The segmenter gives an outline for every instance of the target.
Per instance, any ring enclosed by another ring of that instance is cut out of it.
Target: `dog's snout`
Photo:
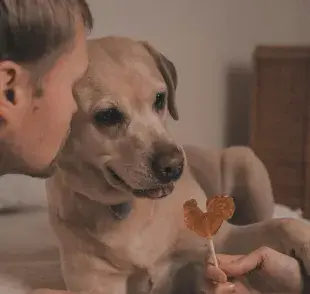
[[[161,183],[166,184],[170,182],[175,181],[179,179],[183,172],[184,162],[184,157],[182,152],[175,146],[170,146],[165,148],[164,149],[156,151],[152,160],[152,169],[156,177]]]

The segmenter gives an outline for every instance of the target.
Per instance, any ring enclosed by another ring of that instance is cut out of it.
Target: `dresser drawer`
[[[254,53],[254,89],[251,107],[251,132],[250,145],[265,165],[269,173],[276,202],[295,208],[306,210],[310,218],[310,46],[259,46]]]
[[[265,164],[270,176],[271,182],[273,189],[276,202],[289,206],[293,208],[303,207],[303,197],[305,185],[304,172],[304,165],[302,162],[296,163],[287,162],[279,161],[266,161]]]

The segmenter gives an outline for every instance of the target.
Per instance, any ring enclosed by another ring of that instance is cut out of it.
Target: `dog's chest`
[[[167,198],[160,201],[138,200],[134,205],[132,210],[126,219],[122,220],[115,219],[113,225],[113,229],[108,231],[101,235],[100,233],[102,224],[98,224],[97,230],[99,234],[99,240],[106,245],[126,258],[131,263],[139,267],[148,268],[166,253],[168,252],[176,238],[179,228],[179,216],[172,211],[169,211],[169,202],[172,200]]]
[[[192,244],[192,242],[185,242],[182,237],[185,227],[183,217],[183,203],[190,198],[196,198],[198,202],[205,202],[205,195],[196,182],[193,181],[189,174],[185,174],[182,180],[178,184],[174,192],[164,199],[156,200],[137,200],[134,205],[128,217],[123,220],[114,219],[111,227],[104,222],[97,225],[97,229],[99,241],[110,247],[115,252],[130,263],[139,267],[145,268],[149,268],[159,261],[168,257],[172,250],[182,250],[188,247],[188,243]],[[107,230],[108,225],[110,229]]]

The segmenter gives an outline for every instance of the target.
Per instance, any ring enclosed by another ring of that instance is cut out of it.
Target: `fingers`
[[[222,283],[224,284],[220,284],[216,285],[213,293],[216,294],[231,294],[236,293],[235,290],[235,285],[231,283]]]
[[[206,271],[206,278],[209,280],[219,283],[226,283],[227,281],[227,277],[225,273],[219,268],[218,268],[211,264],[207,264]]]
[[[245,255],[229,255],[221,254],[217,254],[218,263],[221,265],[222,264],[227,264],[235,261],[243,257]]]
[[[236,260],[229,263],[223,263],[221,264],[221,268],[228,276],[235,277],[243,275],[255,269],[259,268],[264,265],[263,264],[265,260],[265,258],[268,254],[268,249],[270,248],[262,247],[245,256],[243,256]]]
[[[215,267],[214,263],[210,260],[205,263],[207,263],[206,268],[206,278],[215,282],[222,283],[226,283],[227,281],[227,276],[223,270],[220,269],[225,265],[229,264],[238,260],[244,256],[242,255],[230,255],[218,254],[217,257],[219,265],[219,268]]]
[[[251,288],[252,289],[247,288],[243,283],[239,281],[235,281],[234,283],[235,287],[235,293],[242,294],[260,294],[262,293],[258,292],[255,290]]]
[[[219,283],[226,283],[227,281],[227,276],[225,272],[221,269],[223,265],[231,263],[236,261],[243,257],[243,255],[232,255],[218,254],[217,256],[218,262],[220,267],[215,267],[214,263],[211,260],[207,261],[206,270],[206,278],[209,280]]]

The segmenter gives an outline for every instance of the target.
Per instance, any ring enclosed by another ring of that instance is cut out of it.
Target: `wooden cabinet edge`
[[[257,46],[254,52],[254,55],[256,59],[283,59],[290,58],[288,59],[297,58],[295,59],[302,58],[300,59],[306,58],[310,58],[310,46],[305,45],[299,46],[298,45],[294,46],[277,45],[273,46],[272,45],[268,46],[264,45],[265,46],[259,45],[261,46]]]

